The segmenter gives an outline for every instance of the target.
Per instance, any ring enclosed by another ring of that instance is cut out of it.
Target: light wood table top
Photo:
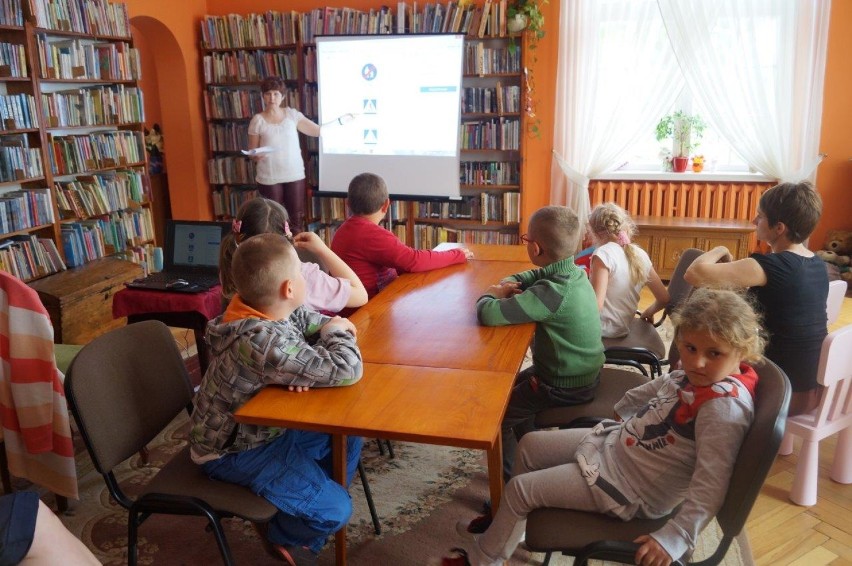
[[[289,392],[286,387],[271,386],[264,388],[234,414],[238,422],[270,426],[281,426],[328,433],[382,438],[481,449],[491,448],[499,429],[515,372],[480,371],[364,363],[364,377],[352,386],[312,389],[306,393]]]
[[[529,262],[495,261],[470,261],[466,263],[421,273],[405,273],[395,280],[349,318],[358,329],[358,343],[365,362],[448,368],[517,372],[523,359],[534,331],[534,323],[496,327],[479,326],[475,308],[476,300],[493,284],[505,277],[532,267]]]
[[[458,248],[466,248],[470,250],[474,253],[474,260],[487,261],[497,261],[526,262],[530,268],[534,267],[529,261],[527,249],[526,245],[503,245],[481,244],[442,243],[434,248],[435,251],[440,251]]]

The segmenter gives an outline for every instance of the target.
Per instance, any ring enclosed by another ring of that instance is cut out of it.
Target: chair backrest
[[[66,395],[94,464],[100,473],[107,474],[117,465],[143,448],[190,403],[193,394],[188,374],[175,340],[167,326],[158,321],[146,321],[125,326],[102,335],[83,347],[70,365],[65,382]]]
[[[829,423],[833,426],[842,427],[841,422],[852,417],[852,323],[829,334],[823,341],[817,377],[817,381],[826,388],[822,393],[822,400],[816,412],[815,426],[819,428]]]
[[[705,252],[694,247],[683,250],[667,287],[670,298],[665,310],[668,315],[678,307],[681,302],[689,295],[692,290],[692,285],[687,282],[684,277],[685,272],[695,259]]]
[[[827,324],[832,325],[838,318],[840,313],[847,288],[847,282],[843,280],[830,281],[827,299]]]
[[[765,358],[762,362],[753,365],[759,377],[755,394],[755,412],[753,422],[742,444],[732,473],[730,482],[724,502],[716,517],[727,538],[737,536],[744,526],[750,512],[778,451],[783,435],[791,392],[789,380],[782,370],[770,360]]]

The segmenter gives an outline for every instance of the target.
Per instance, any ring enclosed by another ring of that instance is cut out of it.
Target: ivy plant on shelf
[[[655,131],[657,141],[662,141],[668,138],[672,138],[672,167],[675,172],[684,172],[687,167],[690,155],[693,149],[699,145],[706,124],[698,114],[688,114],[679,110],[671,114],[664,116],[656,126]]]
[[[537,61],[536,50],[539,41],[545,36],[544,25],[544,17],[540,8],[542,4],[547,4],[549,0],[511,0],[507,12],[508,19],[507,26],[511,34],[517,34],[527,30],[527,45],[530,51],[530,67],[534,67]],[[528,131],[534,137],[540,137],[540,119],[536,117],[534,99],[535,88],[531,68],[524,68],[525,96],[524,108],[529,120]],[[512,53],[517,48],[513,35],[509,48]]]

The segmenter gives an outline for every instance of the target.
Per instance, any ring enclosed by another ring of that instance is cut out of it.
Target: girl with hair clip
[[[765,343],[759,316],[745,297],[731,290],[697,289],[673,314],[674,340],[682,354],[682,368],[630,390],[613,406],[617,420],[607,419],[592,428],[534,431],[522,437],[513,476],[505,488],[503,500],[489,528],[477,538],[466,532],[467,521],[459,522],[456,531],[468,541],[439,563],[443,566],[499,566],[509,559],[525,533],[527,516],[535,509],[550,507],[603,513],[626,520],[662,518],[676,510],[660,529],[640,535],[633,541],[639,544],[633,563],[644,566],[667,566],[679,558],[685,563],[694,550],[700,533],[722,507],[739,450],[754,417],[754,395],[759,376],[749,363],[760,361]]]
[[[637,307],[641,289],[647,284],[656,300],[640,314],[642,318],[652,323],[654,314],[663,309],[669,301],[669,294],[645,251],[631,242],[631,238],[635,233],[635,225],[626,211],[612,202],[596,206],[589,217],[589,232],[598,247],[594,252],[591,260],[590,279],[596,295],[601,318],[602,338],[616,338],[626,336],[629,331],[629,325]]]
[[[219,263],[223,300],[229,302],[236,292],[231,270],[232,257],[239,243],[257,234],[272,233],[288,236],[301,258],[305,256],[315,258],[329,273],[324,272],[318,263],[301,261],[301,271],[307,283],[306,307],[312,310],[336,313],[346,308],[356,308],[366,304],[368,298],[366,289],[352,269],[331,250],[325,244],[318,235],[312,232],[302,232],[294,236],[290,232],[288,211],[280,204],[267,198],[259,197],[243,203],[232,223],[232,231],[222,240]]]

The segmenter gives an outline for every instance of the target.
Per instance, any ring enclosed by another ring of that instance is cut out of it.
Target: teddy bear
[[[849,257],[852,252],[852,231],[848,230],[831,230],[827,233],[825,242],[824,249],[816,251],[816,255],[829,264],[836,267],[839,273],[840,278],[846,281],[852,285],[852,258]]]

